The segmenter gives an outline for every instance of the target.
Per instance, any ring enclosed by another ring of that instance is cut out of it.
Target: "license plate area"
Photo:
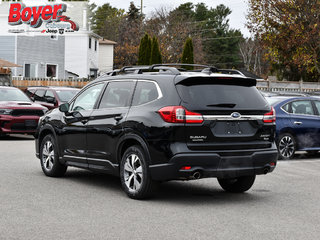
[[[255,135],[257,131],[257,128],[252,125],[249,121],[218,121],[211,130],[214,136],[219,137],[251,137]]]
[[[35,120],[25,120],[25,126],[28,127],[36,127],[37,125],[37,121]]]

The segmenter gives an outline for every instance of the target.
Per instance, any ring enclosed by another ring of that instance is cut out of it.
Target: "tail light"
[[[165,122],[174,123],[201,123],[203,122],[203,118],[201,114],[193,112],[188,111],[188,110],[181,106],[168,106],[162,108],[158,111],[160,115]]]
[[[263,122],[266,123],[274,123],[276,120],[276,116],[275,111],[273,107],[271,107],[271,111],[265,114],[264,113]]]

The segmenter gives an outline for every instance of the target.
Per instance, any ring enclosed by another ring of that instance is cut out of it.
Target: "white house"
[[[101,72],[107,72],[113,70],[114,49],[114,45],[116,45],[116,42],[105,39],[100,39],[99,42],[99,60],[98,58],[99,65],[98,65],[100,73]]]
[[[88,1],[68,1],[62,2],[68,6],[64,14],[78,24],[80,30],[68,33],[64,32],[63,34],[55,33],[27,32],[35,29],[25,24],[14,26],[8,25],[8,19],[10,3],[1,1],[0,4],[0,58],[10,61],[23,66],[23,68],[13,70],[13,76],[35,77],[70,78],[80,77],[81,78],[96,77],[100,67],[104,67],[100,71],[111,70],[113,65],[113,47],[115,43],[106,45],[104,40],[101,46],[98,42],[103,39],[91,31],[87,15]],[[63,1],[39,1],[23,0],[22,2],[27,6],[36,6],[52,5],[56,3],[60,3]],[[46,30],[46,23],[43,23],[41,27],[35,30]],[[100,46],[103,52],[103,58],[99,52]],[[24,30],[24,33],[16,33],[17,30]]]

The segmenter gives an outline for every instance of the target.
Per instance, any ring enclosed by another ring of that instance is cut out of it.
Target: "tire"
[[[147,160],[144,152],[141,147],[136,145],[128,148],[124,153],[121,160],[120,167],[120,174],[121,184],[124,191],[130,198],[135,199],[143,199],[151,196],[155,183],[151,178]]]
[[[0,133],[0,138],[4,138],[7,137],[7,134],[3,133]]]
[[[59,157],[55,141],[54,136],[50,134],[46,136],[45,136],[42,141],[40,147],[40,161],[42,169],[45,175],[52,177],[60,177],[64,175],[68,167],[64,165],[59,162]]]
[[[218,177],[218,181],[220,185],[225,191],[233,193],[242,193],[250,189],[252,186],[255,180],[256,175],[251,175],[253,176],[246,176],[228,179],[219,179]]]
[[[296,142],[294,138],[291,134],[287,133],[280,135],[279,139],[277,143],[278,151],[280,160],[281,159],[288,160],[293,158],[296,150]]]

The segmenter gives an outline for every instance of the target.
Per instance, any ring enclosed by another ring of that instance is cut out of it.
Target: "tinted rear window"
[[[183,85],[183,83],[177,85],[177,89],[182,100],[187,103],[192,105],[194,109],[241,109],[245,110],[250,109],[265,109],[268,105],[268,104],[257,89],[253,86],[224,85],[220,84],[214,84],[210,83],[197,85],[195,82],[193,85]]]

